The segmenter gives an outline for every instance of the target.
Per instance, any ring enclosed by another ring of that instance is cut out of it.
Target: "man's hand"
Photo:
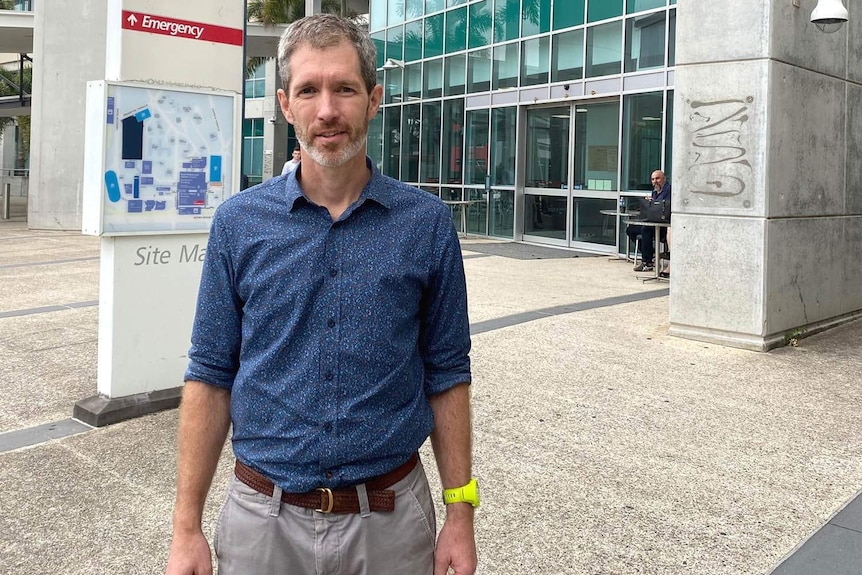
[[[434,558],[434,575],[448,575],[450,566],[455,575],[473,575],[477,567],[477,555],[474,537],[473,508],[467,503],[455,503],[447,505],[447,516],[438,538]]]
[[[202,531],[198,530],[187,534],[174,533],[165,575],[213,575],[210,547]]]

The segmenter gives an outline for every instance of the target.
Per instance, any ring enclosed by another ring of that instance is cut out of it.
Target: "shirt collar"
[[[392,187],[385,184],[385,178],[380,172],[370,157],[366,156],[366,165],[371,171],[371,178],[362,191],[355,205],[360,205],[366,200],[371,200],[387,209],[391,207],[395,199]],[[296,178],[302,168],[301,161],[298,167],[287,175],[285,181],[285,190],[286,198],[292,212],[297,206],[297,200],[302,198],[306,204],[311,202],[304,194]]]

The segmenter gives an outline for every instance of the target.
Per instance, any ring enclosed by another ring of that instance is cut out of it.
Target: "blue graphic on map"
[[[235,129],[234,122],[235,105],[233,95],[116,85],[110,85],[106,102],[105,192],[109,201],[104,204],[103,224],[105,233],[117,232],[182,229],[187,230],[206,230],[215,208],[233,193]]]

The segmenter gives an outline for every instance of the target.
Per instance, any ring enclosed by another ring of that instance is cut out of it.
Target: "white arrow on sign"
[[[136,25],[137,19],[135,15],[133,14],[131,14],[127,19],[128,22],[133,26],[135,26]]]

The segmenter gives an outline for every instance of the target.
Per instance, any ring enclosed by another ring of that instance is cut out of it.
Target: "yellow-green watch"
[[[469,483],[461,487],[449,489],[444,489],[443,493],[444,503],[448,505],[454,503],[464,502],[468,503],[475,508],[480,505],[479,485],[476,479],[472,478]]]

